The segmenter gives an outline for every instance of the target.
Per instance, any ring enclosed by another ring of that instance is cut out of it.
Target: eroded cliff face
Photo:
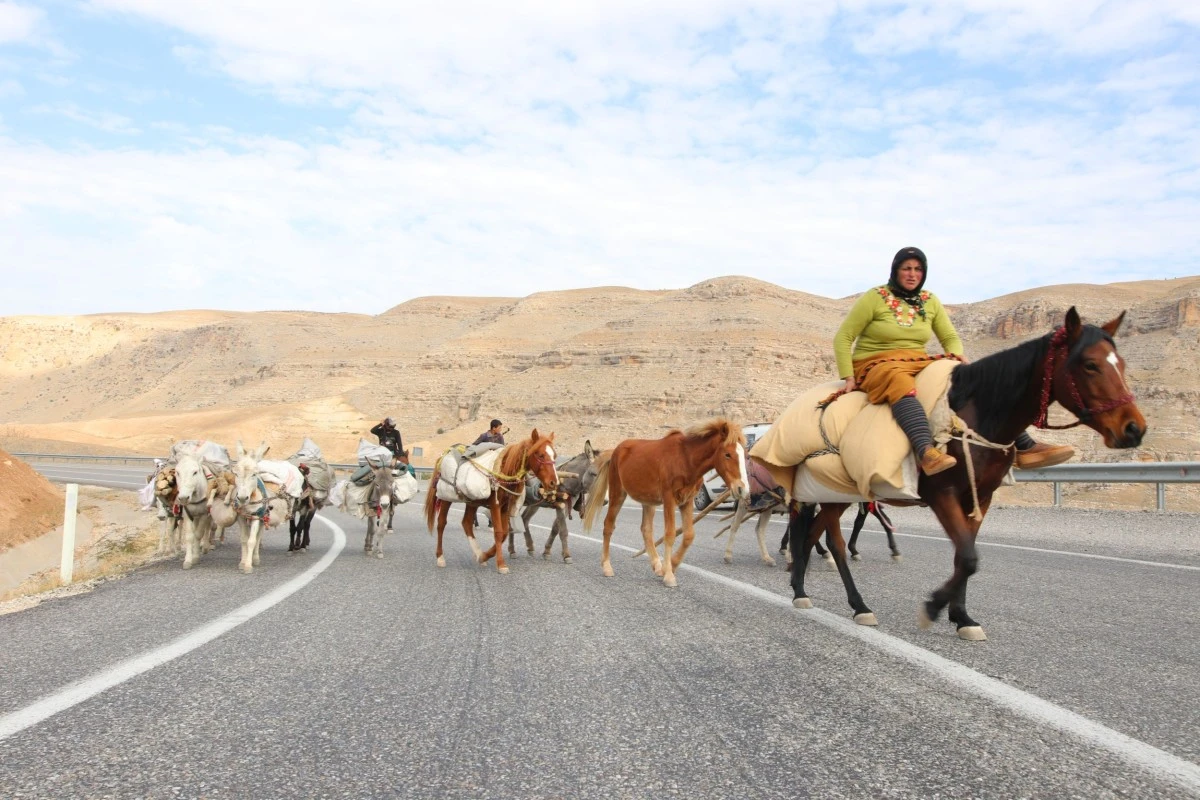
[[[800,392],[815,383],[836,380],[831,338],[853,298],[827,299],[743,277],[725,277],[677,291],[646,292],[619,287],[540,293],[523,298],[416,298],[376,317],[349,314],[184,312],[144,315],[0,319],[0,433],[12,448],[14,438],[67,441],[76,447],[163,454],[172,438],[211,438],[223,442],[267,440],[281,454],[291,453],[308,434],[335,460],[350,460],[360,437],[384,415],[398,418],[406,444],[422,446],[424,464],[454,442],[471,441],[497,416],[518,436],[534,428],[555,432],[563,452],[581,449],[585,437],[601,448],[628,437],[651,437],[719,414],[747,423],[770,421]],[[1196,459],[1200,443],[1193,416],[1200,397],[1200,371],[1192,367],[1200,338],[1200,277],[1104,286],[1048,287],[949,309],[973,359],[1050,331],[1074,304],[1087,321],[1100,323],[1128,311],[1118,341],[1152,432],[1139,458]],[[1089,460],[1131,456],[1106,452],[1094,434],[1078,430],[1041,436],[1078,445]]]

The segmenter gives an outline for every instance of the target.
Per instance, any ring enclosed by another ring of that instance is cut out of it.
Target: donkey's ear
[[[1117,317],[1102,325],[1101,328],[1111,336],[1114,336],[1121,325],[1125,317],[1126,312],[1124,309]]]
[[[589,461],[593,460],[595,456],[595,452],[589,440],[585,440],[584,451],[585,456],[589,459]]]
[[[1077,341],[1082,331],[1082,324],[1081,319],[1075,307],[1073,305],[1067,312],[1065,318],[1065,326],[1068,342],[1073,343]]]
[[[265,441],[260,443],[259,447],[255,450],[255,456],[256,460],[262,460],[270,449],[270,445],[268,445]]]
[[[245,451],[243,443],[239,438],[236,443],[236,447],[237,457],[239,460],[245,456]]]

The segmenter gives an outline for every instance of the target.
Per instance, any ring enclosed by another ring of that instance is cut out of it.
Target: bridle
[[[1053,425],[1048,422],[1048,408],[1050,404],[1056,363],[1061,362],[1065,366],[1068,359],[1067,331],[1065,326],[1059,326],[1051,335],[1046,359],[1040,398],[1039,414],[1033,425],[1038,428],[1059,430],[1072,428],[1087,422],[1094,416],[1134,402],[1134,395],[1127,391],[1116,399],[1095,407],[1088,407],[1082,398],[1075,380],[1070,371],[1065,369],[1065,379],[1076,409],[1067,408],[1079,418],[1075,422],[1064,425]]]

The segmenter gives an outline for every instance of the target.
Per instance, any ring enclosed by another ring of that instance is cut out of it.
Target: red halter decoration
[[[1088,408],[1082,399],[1075,381],[1070,372],[1066,372],[1066,378],[1072,398],[1078,410],[1067,408],[1079,417],[1075,422],[1064,425],[1052,425],[1048,423],[1048,408],[1050,403],[1055,365],[1060,356],[1064,366],[1068,358],[1067,333],[1065,326],[1059,326],[1050,338],[1049,350],[1045,362],[1045,368],[1041,393],[1039,415],[1034,424],[1036,428],[1061,430],[1075,427],[1085,422],[1096,414],[1103,413],[1133,402],[1135,398],[1132,393],[1127,392],[1114,400],[1097,407]]]

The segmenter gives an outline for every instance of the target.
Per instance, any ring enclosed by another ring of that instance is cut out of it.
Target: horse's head
[[[1084,325],[1075,308],[1071,307],[1065,316],[1065,325],[1052,335],[1051,345],[1054,368],[1052,385],[1055,400],[1078,417],[1082,423],[1092,428],[1102,435],[1106,446],[1113,448],[1130,448],[1139,446],[1148,427],[1126,382],[1124,360],[1118,353],[1113,337],[1123,321],[1125,312],[1102,326]],[[1054,348],[1067,354],[1067,358],[1055,357]]]
[[[235,485],[236,497],[239,503],[244,503],[250,500],[258,485],[258,463],[266,454],[270,447],[264,442],[253,450],[249,451],[244,448],[242,442],[238,440],[236,446],[237,459],[234,465]]]
[[[540,482],[544,491],[552,492],[557,486],[559,482],[555,462],[556,454],[553,447],[554,433],[542,436],[535,427],[531,433],[525,457],[525,465],[529,473],[533,474]]]
[[[723,418],[718,418],[689,431],[690,436],[711,439],[714,446],[713,457],[707,466],[715,470],[736,499],[742,499],[748,496],[748,475],[746,463],[745,438],[740,427]]]

